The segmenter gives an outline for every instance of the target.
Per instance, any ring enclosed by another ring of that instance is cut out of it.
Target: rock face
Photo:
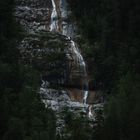
[[[69,98],[69,93],[66,92],[68,91],[62,90],[58,90],[43,88],[41,88],[40,91],[41,97],[47,108],[50,108],[57,112],[59,112],[63,111],[67,108],[69,108],[69,110],[74,111],[74,110],[78,110],[82,112],[85,112],[84,108],[85,109],[88,105],[86,104],[85,106],[84,104],[77,101],[78,102],[74,101],[71,101],[70,96]],[[76,113],[78,113],[77,111]]]
[[[87,106],[89,105],[84,105],[84,104],[79,102],[75,102],[71,101],[70,97],[69,97],[67,92],[63,90],[57,90],[46,88],[41,87],[40,89],[40,93],[42,100],[44,103],[47,109],[48,108],[49,108],[56,112],[57,121],[56,124],[56,131],[57,135],[58,135],[62,136],[60,135],[64,134],[65,127],[66,123],[65,125],[65,120],[64,115],[66,111],[74,113],[76,117],[77,116],[81,114],[79,113],[84,113],[86,115],[87,112],[85,111],[85,108],[89,107]],[[93,117],[92,119],[94,119]]]
[[[69,85],[74,86],[81,89],[85,88],[86,90],[87,83],[84,83],[87,81],[85,81],[87,76],[85,67],[85,63],[79,51],[77,46],[67,37],[59,34],[46,31],[40,31],[33,34],[29,34],[24,38],[19,47],[19,48],[21,55],[22,60],[21,58],[22,63],[26,64],[30,64],[41,72],[43,76],[43,80],[46,81],[57,84]]]
[[[67,7],[67,3],[66,0],[27,0],[29,1],[23,0],[17,0],[17,6],[15,11],[15,15],[17,19],[25,29],[28,33],[21,43],[19,47],[21,54],[21,62],[25,64],[31,64],[35,68],[40,71],[42,76],[42,80],[47,81],[51,84],[56,85],[64,85],[68,87],[72,87],[79,88],[80,92],[72,92],[72,90],[69,90],[70,94],[70,97],[74,97],[74,101],[87,102],[88,94],[88,78],[86,70],[86,65],[78,47],[78,46],[72,39],[75,29],[70,27],[74,24],[69,21],[69,16],[70,12]],[[80,93],[80,100],[75,98],[75,95]]]
[[[27,32],[28,34],[22,42],[19,48],[21,53],[22,58],[24,63],[29,63],[35,67],[43,72],[44,80],[48,80],[50,82],[72,86],[76,86],[78,88],[83,89],[87,88],[87,76],[85,63],[77,44],[70,38],[73,37],[75,30],[75,25],[69,20],[69,16],[70,12],[67,7],[67,3],[66,0],[27,0],[29,1],[23,0],[17,0],[17,6],[15,12],[16,19],[17,19]]]
[[[98,110],[103,110],[103,104],[97,104],[93,105],[83,104],[82,102],[71,100],[70,93],[68,91],[64,90],[57,90],[51,89],[47,86],[42,86],[40,89],[40,95],[46,107],[47,108],[51,109],[56,112],[57,120],[56,125],[57,135],[59,134],[61,137],[61,134],[64,134],[65,126],[66,126],[65,117],[64,117],[66,112],[70,112],[76,117],[83,115],[84,116],[89,118],[89,122],[97,122],[96,121],[96,112],[98,112]],[[97,123],[93,123],[95,124]]]
[[[35,33],[33,32],[37,31],[44,29],[47,29],[50,23],[51,7],[52,7],[51,0],[16,0],[17,5],[15,11],[15,15],[17,19],[24,28],[28,33]]]
[[[69,16],[71,12],[72,11],[69,11],[68,7],[67,0],[51,0],[52,4],[51,22],[50,23],[50,31],[53,31],[58,32],[66,36],[73,37],[74,37],[76,29],[76,25],[72,22],[71,23],[71,18],[70,20]]]
[[[57,120],[57,133],[61,134],[65,126],[64,115],[65,110],[75,113],[75,116],[81,114],[87,115],[91,120],[95,120],[95,116],[94,109],[102,107],[99,103],[98,107],[94,107],[91,105],[97,101],[93,100],[97,98],[96,97],[95,92],[88,91],[88,78],[86,70],[86,65],[84,60],[81,54],[78,46],[72,39],[75,34],[76,28],[75,24],[71,22],[69,18],[70,12],[67,8],[66,0],[16,0],[17,4],[15,11],[15,15],[17,20],[24,28],[27,33],[21,43],[19,47],[20,52],[21,56],[21,63],[33,65],[32,66],[40,72],[43,83],[40,89],[40,95],[42,100],[45,104],[46,108],[50,108],[56,112]],[[68,89],[62,90],[54,90],[63,85]],[[55,87],[55,89],[51,87]]]
[[[30,34],[26,37],[23,40],[19,48],[21,55],[22,60],[21,58],[22,63],[27,64],[27,63],[32,65],[35,69],[39,70],[42,75],[43,80],[46,81],[47,81],[53,84],[62,84],[66,83],[66,78],[67,80],[66,73],[66,62],[65,53],[64,51],[66,46],[65,42],[67,41],[65,36],[61,36],[58,34],[54,34],[50,32],[45,31],[41,31],[35,34]]]
[[[70,21],[69,16],[70,12],[67,7],[67,3],[66,0],[16,0],[17,5],[15,11],[15,15],[17,19],[18,23],[19,21],[20,23],[28,33],[34,33],[37,31],[43,30],[50,31],[56,31],[64,35],[72,37],[74,36],[76,29],[76,28],[75,24]]]

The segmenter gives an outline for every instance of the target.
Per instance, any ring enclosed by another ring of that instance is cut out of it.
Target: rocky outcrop
[[[41,87],[40,90],[40,95],[44,104],[45,104],[46,108],[49,108],[56,112],[57,119],[56,124],[56,129],[57,135],[58,135],[62,136],[60,135],[65,132],[63,132],[65,128],[65,118],[64,120],[65,112],[68,111],[74,113],[75,113],[76,117],[79,113],[83,112],[86,113],[85,110],[85,108],[88,106],[78,102],[75,102],[71,101],[70,97],[69,97],[67,92],[63,90],[56,90],[48,88],[45,88]]]
[[[43,30],[41,29],[49,30],[48,28],[50,24],[50,18],[52,7],[51,0],[16,0],[17,5],[15,11],[15,15],[18,22],[20,22],[20,23],[28,33],[34,33],[36,31]]]
[[[84,60],[81,54],[78,46],[72,39],[75,32],[75,25],[69,21],[69,12],[67,8],[66,0],[17,0],[17,6],[15,12],[16,18],[24,28],[27,34],[20,44],[19,48],[21,56],[21,63],[31,65],[40,72],[43,83],[43,87],[42,85],[39,92],[42,100],[47,108],[51,109],[56,112],[57,124],[57,132],[59,135],[63,131],[65,126],[64,113],[66,110],[70,112],[74,113],[74,116],[81,115],[87,116],[91,121],[95,121],[96,111],[94,111],[98,108],[102,108],[102,104],[99,104],[98,107],[92,105],[99,101],[100,95],[92,91],[88,91],[88,76],[86,70],[86,65]],[[66,90],[58,90],[61,85],[61,89],[62,89],[62,84],[65,89]]]
[[[82,89],[86,79],[87,79],[84,60],[75,42],[70,38],[74,35],[75,29],[75,25],[69,20],[69,16],[70,12],[67,7],[67,3],[66,0],[27,0],[29,1],[23,0],[16,0],[17,4],[15,11],[16,18],[24,28],[27,32],[27,36],[23,40],[19,48],[21,53],[22,60],[25,64],[28,63],[32,65],[36,68],[41,71],[43,76],[44,80],[48,80],[59,84],[65,84],[71,86],[75,86],[78,88]]]
[[[93,127],[93,125],[96,125],[96,115],[98,111],[99,110],[103,110],[103,105],[102,103],[98,104],[91,104],[93,105],[85,104],[81,103],[75,100],[71,100],[70,93],[66,90],[57,90],[51,89],[47,86],[42,86],[40,89],[40,96],[46,107],[46,108],[53,109],[51,110],[55,111],[57,118],[56,129],[57,135],[58,133],[61,137],[61,134],[64,134],[65,126],[66,128],[65,116],[67,112],[71,112],[74,116],[72,117],[78,118],[76,117],[82,116],[87,117],[88,120],[91,125],[92,123],[91,127]]]
[[[50,108],[55,111],[60,113],[61,112],[68,108],[71,111],[76,111],[76,113],[78,113],[77,111],[85,112],[84,108],[85,109],[88,105],[86,104],[85,106],[84,104],[77,101],[72,101],[69,96],[69,93],[65,90],[57,90],[53,89],[41,88],[40,91],[41,97],[47,108]]]
[[[42,79],[45,81],[47,81],[56,86],[59,85],[64,85],[68,87],[72,87],[72,89],[67,90],[69,91],[71,100],[76,101],[83,102],[84,95],[88,90],[88,77],[86,71],[86,65],[81,54],[77,44],[70,37],[65,35],[73,35],[68,33],[69,31],[73,31],[74,29],[68,27],[69,23],[68,17],[70,12],[67,8],[66,0],[27,0],[29,1],[21,0],[17,0],[17,6],[15,11],[15,15],[17,19],[25,29],[28,33],[20,44],[19,48],[21,56],[21,63],[28,64],[32,65],[35,68],[40,71]],[[94,92],[90,91],[87,99],[87,103],[91,103],[92,104],[96,102],[95,99],[98,95]],[[58,30],[55,26],[59,26],[60,30]],[[55,23],[53,27],[53,22],[59,24],[57,25]],[[53,30],[50,30],[51,25]]]
[[[82,85],[84,82],[85,74],[85,63],[84,65],[80,63],[84,63],[83,59],[81,55],[78,51],[76,47],[72,45],[71,39],[63,35],[57,33],[53,33],[48,31],[42,30],[44,31],[40,31],[30,34],[28,34],[22,41],[19,47],[20,52],[21,56],[21,62],[25,64],[30,64],[35,68],[41,72],[43,76],[43,80],[57,84],[69,85],[75,86],[82,89]]]
[[[66,0],[53,0],[55,1],[49,0],[16,0],[17,5],[15,11],[15,15],[18,22],[23,26],[27,33],[33,33],[37,31],[43,30],[50,31],[50,30],[53,31],[53,28],[55,28],[57,31],[58,32],[68,36],[73,37],[75,33],[76,29],[76,25],[70,21],[69,16],[70,12],[67,7],[67,3]],[[57,9],[53,9],[53,6],[57,7],[55,8]],[[52,22],[58,23],[55,25]],[[59,26],[58,27],[53,27],[55,26]],[[54,14],[55,12],[57,14]],[[53,12],[54,10],[54,13]]]

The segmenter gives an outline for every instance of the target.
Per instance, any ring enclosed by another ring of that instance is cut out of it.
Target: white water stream
[[[56,8],[56,5],[54,0],[52,0],[52,6],[53,10],[52,8],[51,18],[50,29],[50,31],[58,31],[58,16]]]
[[[81,54],[76,44],[71,38],[72,36],[71,37],[73,30],[72,32],[72,27],[71,27],[72,25],[69,26],[68,22],[67,24],[65,20],[66,19],[68,15],[67,6],[66,0],[59,0],[61,1],[58,0],[57,2],[59,1],[59,5],[60,4],[58,8],[60,8],[61,14],[61,20],[62,18],[61,25],[62,23],[61,28],[62,26],[61,30],[62,30],[61,32],[57,29],[61,29],[59,27],[58,15],[57,10],[58,12],[56,5],[56,0],[52,0],[52,12],[51,16],[50,31],[53,31],[61,33],[61,34],[67,36],[68,40],[69,38],[70,44],[71,44],[69,49],[68,50],[69,54],[72,54],[75,65],[77,65],[79,69],[80,73],[83,77],[84,78],[83,81],[84,81],[83,88],[83,102],[85,105],[86,107],[88,94],[89,93],[88,90],[88,86],[87,82],[88,83],[86,78],[85,78],[87,75],[86,69],[86,65],[82,55]],[[91,114],[91,109],[89,106],[89,110],[88,113],[90,117],[92,113]]]

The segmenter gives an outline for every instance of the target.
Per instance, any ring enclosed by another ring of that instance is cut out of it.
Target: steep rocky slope
[[[61,133],[65,127],[64,116],[63,112],[67,109],[71,112],[75,113],[75,116],[80,115],[88,116],[92,121],[95,120],[96,115],[94,110],[98,109],[102,109],[102,104],[92,106],[100,100],[100,93],[96,93],[92,91],[88,91],[88,75],[86,71],[86,64],[80,51],[77,44],[72,40],[74,36],[76,28],[75,24],[70,21],[69,18],[70,11],[68,11],[67,6],[66,0],[27,0],[29,1],[21,0],[17,0],[17,5],[15,13],[16,18],[20,23],[23,27],[26,32],[25,37],[20,44],[19,48],[21,56],[21,63],[25,64],[29,64],[40,72],[42,84],[39,92],[42,100],[45,104],[47,108],[50,108],[56,112],[57,120],[57,133]]]

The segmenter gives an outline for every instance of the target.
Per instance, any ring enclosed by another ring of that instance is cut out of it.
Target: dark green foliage
[[[139,5],[136,0],[133,1],[129,0],[123,0],[125,1],[120,0],[116,1],[110,0],[87,0],[89,1],[81,0],[83,1],[77,0],[69,0],[71,7],[75,17],[79,24],[80,31],[83,35],[89,42],[85,47],[84,51],[86,55],[85,56],[88,62],[89,70],[90,73],[98,84],[101,84],[103,89],[109,92],[111,88],[120,77],[129,70],[135,72],[139,73],[138,69],[140,68],[139,65],[140,60],[139,53],[140,49],[139,48],[140,42],[139,40],[140,36],[139,29],[140,19],[138,15],[140,15]]]
[[[96,111],[96,122],[93,123],[94,127],[93,126],[92,139],[103,140],[104,139],[103,130],[104,130],[103,127],[104,122],[103,111],[99,109],[99,110]]]
[[[62,139],[67,140],[90,140],[91,138],[92,129],[90,125],[90,121],[89,123],[87,118],[86,117],[86,116],[79,115],[75,116],[77,115],[71,112],[66,110],[64,113],[65,114],[64,118],[66,125],[66,129],[65,127],[66,131],[65,129],[64,134],[65,137],[61,139],[64,140]]]
[[[140,94],[140,54],[140,31],[139,33],[140,25],[140,6],[137,0],[132,0],[93,0],[69,0],[70,6],[73,12],[74,19],[76,19],[80,29],[79,31],[86,40],[84,44],[84,39],[80,42],[84,51],[88,64],[89,68],[89,72],[92,77],[98,85],[98,89],[101,89],[106,94],[105,119],[104,125],[101,129],[94,132],[93,139],[99,140],[103,139],[112,140],[135,140],[140,137],[139,131],[140,129],[140,123],[139,118],[140,110],[139,106]]]
[[[16,118],[11,118],[10,122],[9,120],[8,129],[7,131],[4,135],[3,140],[23,140],[24,136],[24,132],[23,125],[20,119]]]
[[[118,93],[118,94],[110,98],[108,103],[106,104],[105,111],[106,116],[105,123],[105,133],[106,139],[108,139],[112,140],[116,138],[117,140],[121,138],[127,140],[131,139],[129,140],[135,139],[140,136],[138,132],[140,128],[139,116],[140,112],[139,105],[140,105],[138,100],[140,100],[140,98],[139,94],[140,88],[138,85],[137,77],[129,73],[126,74],[126,75],[122,77],[118,84],[118,86],[116,89],[116,93]],[[131,85],[128,84],[132,83],[131,84]]]

